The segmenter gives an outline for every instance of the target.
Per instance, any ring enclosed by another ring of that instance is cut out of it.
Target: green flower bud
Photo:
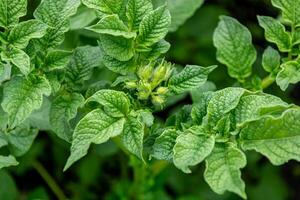
[[[157,87],[160,83],[166,80],[170,77],[171,73],[172,69],[171,71],[172,64],[164,61],[164,59],[160,64],[155,70],[153,74],[153,78],[151,83],[152,87],[153,88]]]
[[[151,85],[148,82],[140,81],[139,85],[137,89],[138,89],[138,98],[142,100],[144,100],[148,99],[152,91],[151,89]]]
[[[165,102],[165,98],[161,96],[157,95],[153,95],[152,98],[152,100],[153,104],[160,105],[164,104]]]
[[[148,81],[151,77],[153,72],[154,64],[151,62],[147,65],[140,66],[137,73],[139,78],[144,81]]]
[[[133,89],[137,88],[137,83],[133,81],[130,81],[125,83],[125,87],[128,89]]]
[[[164,95],[169,91],[167,87],[159,87],[156,91],[156,93],[160,95]]]

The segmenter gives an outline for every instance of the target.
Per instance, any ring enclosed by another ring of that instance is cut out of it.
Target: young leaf
[[[272,4],[276,7],[280,9],[281,9],[282,13],[283,21],[289,24],[289,25],[293,25],[295,27],[299,27],[300,25],[300,17],[299,19],[300,11],[300,1],[298,0],[272,0]]]
[[[273,47],[269,47],[264,51],[262,61],[262,65],[265,70],[270,73],[276,73],[276,70],[279,68],[280,64],[280,57],[281,59],[279,52],[272,48]]]
[[[152,152],[151,156],[155,157],[157,159],[171,161],[173,160],[173,148],[176,142],[176,139],[180,133],[180,132],[174,129],[167,129],[163,131],[163,132],[160,136],[155,139],[155,142],[152,148]]]
[[[240,79],[242,80],[250,75],[252,70],[252,66],[256,59],[256,51],[252,43],[252,39],[251,34],[247,28],[241,24],[235,19],[227,16],[222,16],[217,28],[214,33],[213,39],[214,45],[217,49],[217,57],[218,61],[227,66],[229,75],[234,78]]]
[[[120,61],[127,61],[131,59],[134,55],[134,44],[132,39],[128,39],[121,37],[112,36],[108,35],[102,35],[100,36],[101,44],[106,54]]]
[[[129,60],[130,61],[125,61],[123,62],[116,59],[107,55],[104,55],[102,60],[104,65],[110,70],[116,73],[118,73],[124,75],[128,74],[131,70],[132,71],[134,65],[133,63],[133,59]]]
[[[28,126],[24,125],[22,125],[15,128],[15,129],[9,132],[6,136],[8,143],[8,144],[10,151],[13,155],[18,157],[24,155],[30,148],[32,144],[38,133],[38,131],[37,129],[33,129]]]
[[[152,60],[159,58],[159,55],[160,57],[162,53],[163,54],[167,53],[170,48],[170,46],[171,46],[169,42],[168,42],[163,39],[151,46],[151,51],[146,54],[149,59],[154,59]]]
[[[64,171],[68,169],[72,164],[87,154],[89,148],[91,143],[100,144],[106,142],[109,138],[114,137],[122,133],[125,120],[124,118],[114,118],[108,115],[100,109],[96,109],[86,115],[77,125],[74,131],[72,144],[71,147],[71,154],[67,161],[67,162],[64,168]]]
[[[9,124],[11,128],[15,127],[21,123],[29,116],[32,111],[37,109],[41,107],[43,99],[43,95],[49,96],[51,92],[51,87],[48,81],[45,77],[41,76],[31,76],[27,78],[16,76],[11,81],[4,85],[3,96],[3,101],[1,105],[4,111],[9,114]]]
[[[243,129],[240,134],[240,140],[242,144],[242,148],[245,150],[254,150],[264,155],[275,165],[280,165],[292,159],[300,161],[300,144],[299,146],[300,138],[300,120],[298,120],[300,116],[300,109],[290,109],[284,112],[280,118],[275,118],[271,116],[267,116],[260,120],[249,123],[249,125]]]
[[[236,108],[241,98],[245,91],[245,90],[241,88],[237,88],[231,87],[233,88],[226,88],[222,90],[215,92],[213,96],[208,104],[207,111],[207,120],[210,126],[212,127],[216,126],[218,122],[223,116],[231,111],[235,108]]]
[[[187,173],[192,173],[188,166],[194,166],[198,164],[204,160],[212,151],[214,147],[215,141],[214,137],[212,136],[208,136],[203,132],[197,133],[197,135],[193,133],[187,132],[189,133],[182,134],[177,137],[175,146],[174,147],[173,152],[174,152],[173,156],[173,160],[176,167],[180,169],[184,172]],[[199,129],[199,131],[203,131],[201,130]]]
[[[12,155],[6,156],[1,156],[0,154],[0,169],[5,168],[3,167],[15,166],[19,164],[17,160]]]
[[[84,103],[84,97],[80,94],[76,93],[72,93],[70,94],[65,94],[57,96],[53,101],[51,106],[50,113],[50,120],[51,126],[54,131],[57,135],[59,137],[69,142],[71,142],[72,136],[72,129],[69,123],[69,121],[75,117],[77,113],[77,109],[83,105]]]
[[[143,160],[143,146],[144,130],[144,126],[137,117],[129,116],[126,120],[125,124],[124,125],[123,133],[121,135],[122,142],[125,147],[132,153],[142,160]]]
[[[140,24],[139,29],[139,34],[137,39],[140,46],[148,47],[159,41],[164,38],[168,31],[171,21],[171,17],[169,12],[167,9],[166,5],[164,5],[151,12],[144,17]]]
[[[268,41],[274,43],[278,46],[279,50],[283,52],[289,52],[291,49],[291,45],[292,39],[288,33],[286,31],[284,26],[278,21],[271,17],[265,16],[258,16],[258,19],[260,26],[264,28],[265,32],[265,36]]]
[[[208,104],[211,99],[213,95],[213,93],[211,92],[205,92],[207,93],[203,93],[198,100],[198,102],[197,103],[193,105],[191,113],[191,117],[192,117],[194,123],[200,125],[203,123],[203,119],[207,113],[207,108]]]
[[[19,18],[25,15],[26,15],[27,9],[27,0],[1,0],[0,3],[0,27],[7,28],[11,26],[13,26],[17,24],[19,20]]]
[[[290,84],[294,84],[300,81],[300,63],[299,63],[295,61],[289,61],[283,64],[282,63],[280,72],[277,74],[276,81],[277,85],[279,85],[281,89],[281,90],[285,91],[289,85]]]
[[[123,117],[127,115],[128,115],[130,108],[130,101],[126,94],[123,92],[111,90],[100,90],[92,96],[91,97],[87,99],[87,102],[93,101],[97,102],[103,106],[105,111],[111,116],[116,117]]]
[[[60,50],[55,50],[51,51],[47,54],[45,62],[45,66],[51,71],[52,70],[61,69],[65,68],[68,64],[70,60],[72,53],[72,52]]]
[[[124,1],[122,0],[82,0],[82,3],[88,7],[91,8],[98,10],[104,13],[111,14],[117,14],[121,11]]]
[[[15,26],[11,31],[8,37],[8,42],[14,46],[15,47],[21,49],[25,48],[28,44],[29,40],[35,38],[40,38],[44,36],[46,32],[47,26],[47,25],[37,20],[36,20],[32,19],[34,20],[30,20],[23,22],[22,22]]]
[[[246,166],[246,157],[243,152],[236,148],[227,144],[217,144],[211,154],[206,160],[206,168],[204,174],[204,178],[209,185],[215,192],[219,194],[223,194],[227,190],[235,193],[239,195],[246,200],[245,185],[241,178],[241,174],[240,169]]]
[[[128,0],[127,8],[126,13],[128,19],[128,23],[131,30],[136,30],[136,32],[139,28],[139,25],[144,17],[153,10],[153,8],[151,0]]]
[[[17,67],[18,67],[21,72],[25,75],[28,75],[30,71],[30,59],[29,57],[24,51],[13,47],[8,50],[10,51],[5,51],[1,52],[1,58],[6,61],[8,61],[12,63]]]
[[[93,68],[101,66],[101,63],[102,53],[99,47],[83,46],[85,47],[79,47],[75,49],[72,57],[68,66],[66,70],[66,76],[65,78],[68,83],[75,84],[79,84],[89,79],[92,73]]]
[[[187,65],[181,72],[171,77],[169,81],[168,86],[174,93],[179,94],[188,90],[190,90],[199,87],[204,84],[207,80],[208,74],[212,72],[217,66],[202,67],[194,65]]]
[[[124,24],[122,20],[119,19],[118,15],[114,14],[115,15],[109,15],[102,18],[97,24],[86,28],[86,29],[102,34],[106,34],[114,36],[121,36],[127,38],[134,38],[136,37],[136,33],[134,32],[130,32],[126,25]]]

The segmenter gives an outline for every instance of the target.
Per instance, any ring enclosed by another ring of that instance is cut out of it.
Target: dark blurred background
[[[87,156],[77,163],[68,171],[63,174],[62,170],[69,153],[69,145],[58,139],[52,134],[41,132],[30,151],[20,160],[20,166],[0,171],[0,200],[27,199],[57,199],[53,193],[32,165],[37,159],[58,183],[66,195],[72,199],[79,200],[92,200],[96,199],[115,200],[121,199],[126,200],[126,194],[131,184],[132,174],[130,167],[131,163],[121,151],[111,142],[101,145],[94,145]],[[220,15],[229,15],[234,17],[249,28],[253,36],[253,40],[259,56],[253,70],[262,77],[266,75],[260,67],[261,53],[269,44],[264,39],[262,30],[258,25],[256,15],[278,16],[278,10],[272,7],[269,0],[207,0],[201,8],[177,31],[168,35],[167,39],[172,46],[167,56],[168,60],[183,65],[187,64],[208,65],[217,64],[221,66],[208,78],[216,83],[218,89],[234,85],[234,80],[227,75],[226,68],[218,63],[215,58],[215,49],[212,43],[212,36]],[[246,184],[246,191],[250,200],[300,200],[300,164],[292,161],[280,167],[272,166],[267,159],[254,152],[248,152],[247,156],[248,166],[241,171]],[[159,200],[233,200],[241,198],[233,194],[227,193],[221,196],[213,193],[203,179],[204,164],[200,164],[193,169],[193,173],[187,175],[170,165],[155,178],[155,183],[152,187],[152,199]],[[292,85],[286,92],[282,92],[276,85],[272,85],[266,92],[282,97],[286,101],[300,105],[300,85]],[[63,46],[67,48],[85,44],[96,45],[96,40],[76,31],[70,31],[67,35],[67,39]],[[30,10],[34,10],[39,1],[31,0],[29,4]]]

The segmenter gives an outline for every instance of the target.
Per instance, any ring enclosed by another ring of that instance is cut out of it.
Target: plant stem
[[[262,89],[266,89],[267,88],[274,83],[275,79],[273,77],[269,76],[265,77],[262,81]]]
[[[58,185],[56,182],[47,171],[40,162],[36,161],[35,160],[32,164],[33,166],[36,170],[41,176],[55,195],[56,195],[57,199],[62,200],[66,200],[67,198],[60,187]]]

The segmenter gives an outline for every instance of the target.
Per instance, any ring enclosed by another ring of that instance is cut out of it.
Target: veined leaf
[[[241,98],[245,91],[244,89],[240,88],[235,88],[231,87],[233,88],[226,88],[222,90],[215,92],[212,97],[208,104],[207,111],[207,120],[210,126],[212,127],[216,126],[219,120],[224,116],[235,108],[236,108]]]
[[[12,47],[7,51],[5,51],[1,52],[1,58],[6,61],[13,63],[16,67],[18,67],[21,72],[25,75],[28,75],[30,71],[30,59],[28,55],[22,50],[14,47]]]
[[[3,101],[1,104],[3,110],[9,114],[9,124],[11,128],[15,127],[21,123],[29,116],[32,111],[37,109],[41,107],[43,99],[43,95],[49,96],[51,92],[51,87],[48,81],[45,77],[41,76],[31,76],[27,78],[20,77],[16,76],[11,81],[4,85],[3,96]]]
[[[100,36],[101,44],[106,54],[120,61],[127,61],[131,59],[134,55],[134,44],[132,39],[128,39],[121,37],[114,36],[108,35],[102,35]]]
[[[132,116],[128,116],[124,125],[123,133],[121,134],[121,138],[124,146],[132,153],[142,160],[143,160],[143,146],[144,130],[144,126],[138,118]]]
[[[114,14],[115,15],[110,15],[103,17],[97,24],[86,28],[86,29],[102,34],[106,34],[114,36],[121,36],[127,38],[134,38],[136,37],[136,33],[135,32],[131,32],[123,22],[123,21],[119,19],[118,15]]]
[[[110,70],[116,73],[118,73],[124,75],[128,74],[133,69],[134,65],[133,59],[129,60],[130,61],[125,61],[123,62],[116,59],[107,55],[104,55],[102,60],[104,65]]]
[[[218,61],[227,66],[228,68],[229,75],[233,77],[241,80],[247,77],[251,74],[252,66],[256,59],[256,51],[252,43],[252,39],[251,34],[247,28],[241,24],[235,19],[227,16],[222,16],[217,28],[216,29],[213,37],[214,45],[217,49],[217,57]]]
[[[279,50],[283,52],[289,52],[291,49],[291,45],[292,39],[288,33],[286,31],[284,26],[278,21],[271,17],[265,16],[258,16],[258,19],[260,26],[264,28],[265,32],[265,36],[268,41],[274,43],[278,46]]]
[[[173,148],[176,142],[176,139],[180,133],[180,132],[174,129],[166,129],[168,130],[164,130],[162,134],[158,137],[155,140],[155,142],[152,148],[152,152],[151,156],[155,157],[157,159],[172,161],[173,161]]]
[[[219,194],[223,194],[227,190],[235,193],[239,195],[246,200],[245,185],[241,178],[241,174],[240,169],[246,166],[246,157],[243,152],[236,148],[227,144],[217,144],[211,154],[206,160],[206,168],[204,174],[204,178],[209,185],[215,192]]]
[[[194,123],[200,125],[203,123],[203,119],[207,113],[207,110],[208,104],[211,99],[213,95],[213,93],[211,92],[206,92],[201,95],[200,98],[196,99],[199,101],[194,104],[193,105],[191,113],[191,117],[192,117]]]
[[[88,7],[91,8],[95,9],[108,14],[118,14],[121,10],[124,3],[124,1],[122,0],[82,0],[82,3]]]
[[[65,68],[68,64],[70,60],[72,53],[72,52],[60,50],[55,50],[51,51],[47,54],[45,62],[45,66],[51,71],[52,70],[61,69]]]
[[[169,12],[167,9],[166,5],[164,5],[151,12],[144,17],[141,22],[139,28],[139,34],[137,39],[138,43],[141,47],[146,46],[144,47],[148,47],[159,41],[164,38],[168,31],[169,27],[171,23],[171,17]]]
[[[179,94],[185,91],[193,89],[199,87],[207,81],[208,74],[212,72],[216,67],[217,66],[203,67],[202,67],[194,65],[187,65],[181,72],[171,77],[169,81],[168,86],[174,93]]]
[[[299,27],[300,25],[300,17],[299,19],[300,11],[300,1],[296,0],[272,0],[272,4],[276,7],[280,9],[281,9],[282,13],[283,21],[289,24],[289,25],[293,25],[295,27]]]
[[[158,58],[163,54],[167,53],[170,48],[170,46],[171,46],[169,42],[168,42],[163,39],[151,46],[151,51],[146,53],[146,55],[149,59],[153,59],[154,60]]]
[[[17,160],[12,155],[6,156],[1,156],[0,154],[0,169],[5,168],[3,167],[15,166],[19,164]]]
[[[173,161],[176,167],[180,169],[184,172],[187,173],[192,173],[188,166],[194,166],[198,164],[204,160],[212,151],[214,147],[215,141],[214,137],[212,136],[208,136],[203,132],[197,133],[197,135],[193,133],[187,132],[189,133],[184,133],[178,136],[176,140],[176,143],[173,150],[174,152],[173,157]]]
[[[8,37],[8,42],[13,45],[13,46],[18,48],[21,49],[25,48],[28,44],[29,40],[35,38],[40,38],[44,36],[46,32],[47,26],[47,25],[37,20],[32,19],[34,20],[29,20],[18,24],[12,29]]]
[[[126,94],[123,92],[111,90],[101,90],[92,95],[89,99],[88,97],[87,102],[92,101],[93,101],[97,102],[103,106],[105,111],[110,115],[114,117],[122,117],[126,116],[129,112],[130,105],[130,101]]]
[[[19,18],[25,15],[26,15],[27,9],[27,0],[1,0],[0,3],[0,27],[7,28],[11,26],[13,26],[17,24],[19,20]]]
[[[83,105],[84,103],[84,97],[80,94],[76,93],[72,93],[70,94],[65,94],[57,96],[53,101],[51,106],[50,113],[50,120],[51,126],[54,131],[57,135],[59,137],[69,142],[71,142],[72,136],[72,129],[69,123],[69,121],[75,117],[77,113],[77,109]]]
[[[131,30],[137,30],[139,29],[139,25],[145,16],[153,10],[153,8],[151,0],[128,0],[127,8],[126,13],[128,20],[129,26]]]
[[[271,117],[273,116],[268,116],[260,120],[249,123],[248,126],[243,129],[240,134],[240,140],[242,143],[242,148],[245,150],[254,150],[261,153],[267,157],[274,165],[280,165],[292,159],[300,161],[300,120],[299,121],[300,113],[300,109],[289,109],[283,113],[281,117],[277,118]]]
[[[15,129],[9,132],[6,136],[8,143],[8,144],[10,151],[13,155],[18,157],[24,155],[30,148],[32,144],[38,133],[38,130],[36,129],[30,128],[30,127],[26,125],[22,125],[15,128]]]
[[[300,81],[300,63],[299,63],[295,61],[289,61],[285,63],[284,62],[281,66],[281,69],[277,75],[276,80],[277,85],[279,85],[281,89],[281,90],[285,91],[289,85],[290,84],[294,84]]]
[[[97,109],[87,114],[81,121],[80,121],[76,127],[73,135],[73,139],[71,149],[71,154],[65,166],[64,171],[68,169],[72,164],[87,154],[89,148],[92,143],[99,144],[106,142],[109,138],[114,137],[118,135],[123,131],[123,127],[125,120],[124,118],[114,118],[108,115],[100,109]]]
[[[262,61],[263,68],[268,72],[271,73],[276,73],[276,70],[279,68],[280,64],[280,57],[281,59],[279,52],[272,48],[273,47],[269,47],[264,51]]]

